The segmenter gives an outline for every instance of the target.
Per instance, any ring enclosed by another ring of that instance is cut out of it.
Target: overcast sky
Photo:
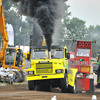
[[[83,20],[84,21],[86,21],[86,26],[88,27],[90,25],[96,25],[94,26],[99,25],[100,25],[100,0],[68,0],[67,4],[70,5],[69,10],[72,14],[71,15],[72,17],[76,17]]]

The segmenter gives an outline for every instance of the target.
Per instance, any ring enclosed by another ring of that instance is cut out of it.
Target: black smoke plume
[[[58,8],[60,9],[58,6],[58,4],[60,0],[11,0],[16,3],[16,2],[20,2],[19,11],[20,14],[28,16],[35,18],[37,18],[37,21],[40,26],[42,30],[42,32],[46,40],[46,44],[49,52],[51,50],[52,38],[53,32],[54,34],[55,19],[59,18],[60,16],[60,14],[58,14]]]

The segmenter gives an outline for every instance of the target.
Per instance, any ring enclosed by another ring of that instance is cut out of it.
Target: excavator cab
[[[13,65],[14,64],[14,60],[15,54],[16,51],[12,49],[11,51],[11,49],[7,49],[6,51],[5,60],[5,65]]]
[[[23,67],[22,65],[23,61],[23,54],[22,50],[18,48],[19,49],[12,47],[10,47],[6,49],[5,61],[4,62],[7,69],[9,65],[12,65],[12,68],[17,69]]]

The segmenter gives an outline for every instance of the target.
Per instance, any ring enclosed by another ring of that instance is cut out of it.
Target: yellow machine
[[[7,33],[5,21],[4,12],[4,7],[2,7],[2,0],[0,0],[0,27],[1,41],[1,45],[0,58],[0,64],[1,66],[4,62],[6,50],[8,41]]]
[[[16,75],[15,76],[15,81],[18,82],[24,82],[25,80],[25,74],[24,70],[25,66],[25,58],[23,57],[23,53],[21,49],[20,48],[20,47],[17,48],[13,47],[9,47],[6,49],[6,53],[4,63],[5,68],[8,68],[10,64],[11,66],[12,64],[12,67]]]
[[[76,86],[75,80],[75,76],[77,71],[77,69],[69,69],[68,66],[68,60],[70,56],[70,55],[67,50],[67,47],[66,46],[62,46],[56,45],[51,47],[51,58],[49,54],[49,59],[48,56],[48,52],[46,46],[34,46],[32,47],[31,56],[31,68],[28,68],[28,74],[27,78],[29,90],[35,90],[33,89],[40,90],[48,90],[46,91],[50,90],[50,86],[52,86],[52,88],[57,87],[61,88],[62,90],[62,92],[69,92],[70,89],[73,94],[76,90],[75,86]]]
[[[16,82],[23,82],[25,78],[24,72],[25,64],[25,59],[24,59],[22,50],[21,50],[19,46],[18,48],[12,47],[12,48],[7,46],[7,44],[9,40],[8,40],[6,27],[4,13],[4,7],[2,5],[2,0],[0,0],[0,28],[1,40],[1,44],[0,59],[0,67],[3,63],[4,65],[4,67],[7,68],[10,66],[8,65],[12,65],[12,68],[16,70],[14,71],[15,73],[16,78],[15,79]]]

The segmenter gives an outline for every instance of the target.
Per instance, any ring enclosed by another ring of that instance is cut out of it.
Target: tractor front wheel
[[[60,85],[62,86],[60,86],[62,90],[63,93],[66,93],[68,89],[68,81],[67,72],[64,77],[65,78],[60,79]]]
[[[29,90],[34,90],[35,88],[35,86],[34,81],[28,81],[28,86]]]

